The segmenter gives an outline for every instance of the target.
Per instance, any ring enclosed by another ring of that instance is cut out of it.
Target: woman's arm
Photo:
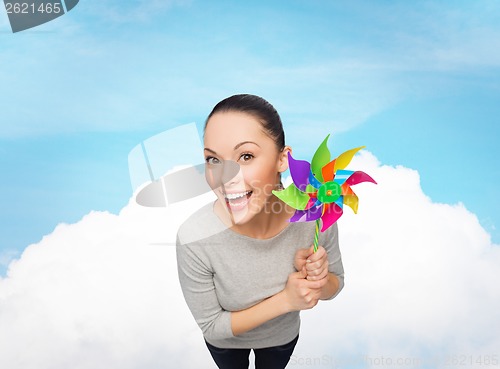
[[[283,314],[294,311],[309,309],[316,305],[322,294],[328,281],[326,278],[316,281],[310,281],[305,278],[307,274],[304,267],[300,272],[290,273],[285,289],[263,301],[247,309],[231,313],[231,325],[232,331],[235,336],[239,335],[257,327],[266,322]]]
[[[320,300],[328,300],[330,299],[338,293],[339,287],[340,284],[339,279],[334,273],[329,272],[326,279],[327,281],[323,288],[321,290],[320,296]]]
[[[282,291],[251,307],[237,312],[232,312],[222,309],[216,295],[212,272],[188,245],[182,245],[177,238],[177,255],[179,279],[186,302],[198,325],[208,339],[223,339],[238,335],[257,327],[266,322],[280,315],[293,311],[309,309],[316,305],[321,296],[321,288],[326,284],[327,279],[312,281],[305,279],[307,273],[304,267],[302,271],[290,274],[285,287]]]

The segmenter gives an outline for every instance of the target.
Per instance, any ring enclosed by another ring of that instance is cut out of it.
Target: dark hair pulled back
[[[285,146],[285,136],[281,119],[275,108],[267,101],[259,96],[248,94],[238,94],[229,97],[219,102],[213,109],[206,120],[204,130],[206,130],[207,124],[210,118],[215,114],[221,112],[241,112],[246,113],[258,119],[262,125],[264,130],[274,141],[279,151],[283,150]]]

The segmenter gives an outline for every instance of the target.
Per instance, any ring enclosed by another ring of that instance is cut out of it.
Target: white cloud
[[[3,275],[2,270],[8,266],[12,260],[13,260],[19,256],[19,251],[14,249],[6,249],[1,251],[0,252],[0,275]]]
[[[495,316],[500,299],[495,283],[499,278],[500,251],[479,224],[476,217],[462,206],[433,203],[421,190],[417,172],[406,168],[382,166],[370,153],[365,151],[354,159],[352,167],[366,171],[378,181],[379,185],[363,184],[354,187],[360,198],[359,214],[353,215],[347,210],[340,222],[340,239],[346,273],[346,288],[335,300],[321,303],[314,309],[303,313],[301,337],[290,368],[331,368],[333,360],[373,360],[383,358],[412,358],[424,361],[432,355],[445,359],[445,355],[478,354],[492,355],[500,344],[497,334],[500,324]],[[94,211],[75,224],[62,224],[37,244],[30,245],[18,260],[11,263],[8,276],[0,281],[0,367],[50,369],[81,368],[207,368],[211,360],[202,340],[201,335],[185,304],[177,280],[174,243],[175,230],[192,209],[212,196],[207,195],[167,210],[142,208],[130,202],[118,215]]]
[[[145,368],[170,367],[183,368],[206,367],[202,364],[211,358],[204,352],[203,343],[197,327],[185,305],[177,280],[174,241],[176,226],[183,218],[182,214],[174,216],[165,210],[143,208],[130,203],[117,216],[106,212],[92,212],[75,224],[62,224],[38,243],[27,247],[20,259],[10,265],[7,278],[0,279],[0,368]],[[193,201],[182,206],[196,206]],[[170,210],[177,211],[174,205]]]
[[[489,235],[480,225],[476,216],[468,211],[462,204],[453,205],[434,203],[421,190],[418,172],[402,167],[381,166],[371,154],[365,151],[353,161],[353,168],[365,170],[378,181],[379,185],[361,184],[353,188],[360,198],[359,214],[355,215],[347,211],[339,222],[341,246],[346,274],[346,288],[334,303],[322,303],[316,311],[304,313],[304,335],[301,352],[303,356],[337,355],[345,360],[359,359],[366,355],[371,358],[410,358],[433,367],[429,354],[444,361],[447,355],[498,355],[500,323],[496,317],[500,299],[497,282],[500,278],[500,248],[492,243]]]

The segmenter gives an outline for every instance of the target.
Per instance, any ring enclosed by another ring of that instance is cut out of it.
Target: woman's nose
[[[210,175],[208,176],[210,184],[212,188],[216,188],[222,186],[229,186],[239,181],[238,176],[239,171],[240,173],[240,166],[235,162],[231,160],[223,160],[220,164],[214,165],[209,166],[207,169]]]
[[[221,183],[226,186],[230,186],[235,184],[239,182],[241,177],[240,172],[240,165],[235,162],[231,160],[224,161],[221,179]]]

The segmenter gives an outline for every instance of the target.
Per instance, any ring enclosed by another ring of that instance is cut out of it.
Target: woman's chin
[[[242,213],[243,214],[247,213],[249,208],[250,203],[250,199],[246,198],[244,198],[237,202],[231,201],[226,200],[225,203],[226,207],[230,213],[234,215]]]
[[[248,206],[244,206],[246,207],[239,207],[235,209],[231,207],[229,211],[231,217],[234,224],[242,225],[246,223],[252,218],[250,210]]]
[[[219,211],[216,212],[219,217],[229,227],[236,225],[241,225],[247,223],[251,219],[250,212],[250,205],[248,201],[242,202],[244,203],[233,204],[227,201],[223,198],[218,197],[217,203]]]

